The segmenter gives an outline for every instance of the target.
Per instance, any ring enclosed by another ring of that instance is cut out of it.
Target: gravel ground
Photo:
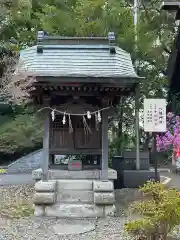
[[[118,211],[119,217],[103,219],[91,220],[96,226],[96,230],[85,234],[77,235],[73,235],[59,236],[54,233],[53,226],[57,224],[64,224],[69,222],[70,224],[83,222],[80,220],[70,220],[50,218],[37,218],[31,215],[26,211],[20,214],[19,218],[14,218],[15,214],[12,214],[13,209],[16,209],[23,204],[29,206],[31,209],[33,204],[34,185],[13,185],[9,186],[0,187],[0,204],[1,208],[0,215],[0,240],[53,240],[57,240],[61,239],[68,240],[72,240],[76,237],[76,240],[91,240],[95,239],[102,240],[111,240],[131,239],[130,237],[124,236],[123,232],[124,224],[131,217],[124,214],[124,210],[125,206],[121,200],[118,204]],[[134,190],[129,190],[131,195]],[[123,192],[127,192],[127,190],[122,190]],[[28,217],[21,217],[27,215]],[[17,211],[14,212],[17,214]]]
[[[134,201],[139,199],[139,194],[137,190],[133,189],[123,189],[117,192],[116,193],[116,199],[118,211],[118,217],[111,217],[104,219],[90,220],[96,226],[95,230],[84,234],[74,235],[58,236],[54,231],[53,226],[57,224],[79,224],[84,220],[73,220],[50,218],[38,218],[33,216],[31,211],[29,212],[21,213],[18,219],[11,214],[8,215],[13,209],[18,207],[22,203],[28,206],[32,207],[33,196],[34,192],[34,185],[22,185],[20,186],[12,186],[0,187],[0,204],[1,208],[0,215],[0,240],[75,240],[127,240],[133,240],[133,238],[124,233],[124,224],[130,220],[135,219],[135,216],[130,215],[127,210],[128,205]],[[178,236],[179,229],[178,227],[174,234]],[[27,217],[21,217],[23,216],[29,216]]]
[[[106,240],[104,239],[111,240],[131,239],[133,238],[123,235],[123,228],[124,224],[127,220],[127,218],[119,217],[117,218],[109,218],[105,219],[91,220],[96,226],[96,230],[94,231],[79,235],[73,235],[59,236],[55,234],[53,230],[53,226],[60,223],[63,224],[68,222],[68,220],[57,219],[35,218],[30,218],[18,220],[11,220],[6,228],[0,229],[0,240],[46,240],[74,240],[72,239],[81,240]],[[69,220],[69,224],[77,223],[81,220]]]
[[[9,218],[18,217],[22,217],[32,215],[34,210],[33,201],[34,189],[34,185],[11,185],[9,186],[1,186],[0,189],[0,217],[3,218],[5,217],[9,219]],[[0,224],[1,226],[1,222],[0,220]]]

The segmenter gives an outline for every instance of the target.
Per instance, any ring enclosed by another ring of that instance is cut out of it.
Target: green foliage
[[[166,240],[168,236],[176,226],[180,224],[180,198],[176,190],[170,189],[165,189],[163,184],[151,181],[146,184],[140,189],[145,196],[145,200],[132,204],[132,209],[133,213],[140,215],[140,219],[129,222],[125,226],[125,230],[129,233],[137,237],[137,239],[152,240],[160,240],[158,239]]]
[[[14,153],[16,152],[20,152],[24,149],[28,149],[26,148],[32,149],[41,142],[42,142],[42,122],[40,118],[34,114],[18,114],[13,119],[11,115],[8,120],[7,118],[1,123],[0,134],[1,137],[0,142],[0,150],[6,154]]]
[[[141,82],[141,99],[151,96],[166,97],[167,80],[165,76],[166,66],[174,36],[175,22],[172,15],[164,11],[160,11],[160,1],[155,0],[141,1],[138,14],[139,18],[137,27],[138,37],[138,50],[135,54],[134,47],[135,33],[133,23],[133,11],[131,7],[132,1],[118,0],[68,0],[64,1],[54,0],[1,0],[0,3],[1,10],[0,15],[0,27],[1,31],[0,38],[0,45],[3,46],[3,52],[8,49],[21,49],[35,44],[37,31],[42,29],[46,31],[51,35],[72,36],[107,36],[108,31],[114,31],[116,35],[116,40],[118,45],[129,52],[132,56],[132,60],[138,60],[138,73],[146,79]],[[117,132],[117,136],[113,137],[111,141],[113,152],[117,152],[126,147],[131,147],[134,139],[134,113],[133,115],[134,106],[131,101],[135,100],[131,97],[123,102],[127,103],[122,106],[111,120],[111,130],[114,126]],[[26,145],[33,145],[35,140],[29,141],[24,141],[24,137],[20,137],[24,131],[16,121],[20,121],[24,117],[18,116],[11,119],[12,122],[2,126],[1,132],[3,141],[2,147],[2,151],[8,152],[14,152]],[[32,132],[36,137],[37,127],[33,118],[26,115],[25,119],[27,129],[31,129]],[[14,131],[7,133],[4,131],[10,129],[11,124],[12,128],[18,124],[16,132],[17,140],[24,143],[19,145],[14,143]],[[9,144],[10,150],[5,149]]]

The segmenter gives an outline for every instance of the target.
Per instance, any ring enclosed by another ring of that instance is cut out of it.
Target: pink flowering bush
[[[167,116],[167,132],[162,134],[158,134],[156,137],[156,141],[157,151],[164,151],[169,150],[171,146],[173,147],[174,151],[176,151],[177,152],[180,146],[180,116],[174,116],[173,113],[168,113]]]

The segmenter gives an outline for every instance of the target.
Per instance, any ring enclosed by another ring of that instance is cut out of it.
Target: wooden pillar
[[[50,117],[48,112],[47,115],[44,121],[44,128],[43,145],[43,156],[42,167],[42,171],[43,175],[42,180],[46,181],[47,180],[48,180],[49,161],[49,133],[50,121]]]
[[[140,88],[139,84],[137,84],[135,94],[135,127],[136,143],[136,170],[140,170],[140,143],[139,128],[139,104],[140,92]]]
[[[101,176],[101,180],[108,180],[108,111],[103,111],[102,114],[102,165]]]

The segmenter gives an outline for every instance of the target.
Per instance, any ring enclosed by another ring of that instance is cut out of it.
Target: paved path
[[[32,174],[30,173],[17,173],[19,174],[15,173],[17,174],[8,174],[0,175],[0,186],[7,185],[14,185],[27,184],[31,184],[35,182],[32,179]]]
[[[170,173],[163,173],[162,175],[166,177],[170,178],[170,180],[166,185],[169,187],[176,187],[180,189],[180,174]]]
[[[0,186],[9,185],[14,185],[27,184],[31,184],[35,182],[32,179],[32,174],[30,173],[15,173],[13,174],[5,174],[0,175]],[[180,173],[176,175],[177,174],[173,174],[170,172],[165,171],[164,173],[162,170],[161,175],[162,176],[172,179],[166,184],[171,187],[175,186],[179,186],[180,189]]]

